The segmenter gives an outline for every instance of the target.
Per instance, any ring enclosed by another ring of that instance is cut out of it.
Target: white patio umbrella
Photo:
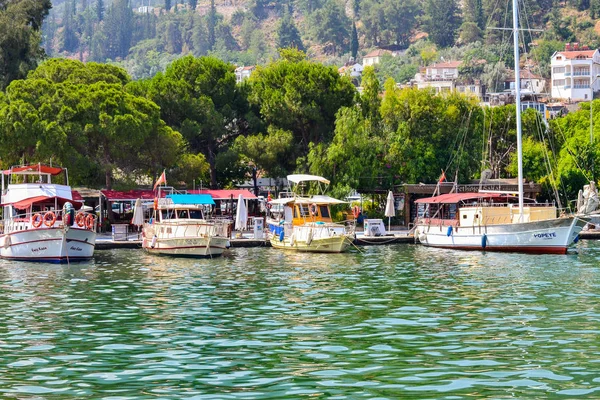
[[[390,231],[390,223],[391,217],[395,217],[394,198],[392,191],[389,191],[388,193],[385,210],[385,216],[388,217],[388,231]]]
[[[246,206],[242,194],[240,194],[238,198],[237,208],[236,212],[235,229],[238,230],[245,230],[247,223],[248,216]]]
[[[134,211],[132,221],[132,225],[142,226],[144,223],[144,216],[142,202],[140,198],[138,198],[135,203],[134,207]]]

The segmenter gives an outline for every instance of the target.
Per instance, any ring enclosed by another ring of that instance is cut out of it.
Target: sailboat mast
[[[521,109],[520,77],[519,54],[519,45],[518,12],[518,0],[512,0],[513,6],[513,27],[514,49],[514,60],[515,82],[516,117],[517,133],[518,172],[518,193],[520,220],[522,223],[523,215],[523,199],[524,195],[523,180],[522,149]]]

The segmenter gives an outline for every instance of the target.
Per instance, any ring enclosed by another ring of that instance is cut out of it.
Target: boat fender
[[[291,246],[295,246],[296,242],[296,232],[293,232],[291,236],[290,237],[290,244]]]
[[[309,245],[310,245],[313,239],[313,235],[314,233],[312,229],[310,229],[307,236],[306,244]]]
[[[579,239],[580,239],[579,236],[580,235],[576,235],[573,241],[573,243],[578,243]]]
[[[282,242],[284,240],[285,232],[282,230],[279,235],[279,241]]]
[[[11,237],[8,235],[5,236],[4,244],[4,248],[6,249],[10,247],[11,243]]]
[[[154,235],[151,242],[151,246],[149,247],[154,248],[155,246],[157,241],[157,237],[158,236]]]
[[[483,249],[485,249],[487,245],[487,238],[486,234],[483,234],[481,241],[481,245]]]
[[[418,237],[418,238],[421,243],[425,243],[427,239],[427,237],[425,233],[421,233]]]
[[[452,235],[453,231],[453,227],[451,226],[449,226],[447,230],[447,236],[450,237]]]

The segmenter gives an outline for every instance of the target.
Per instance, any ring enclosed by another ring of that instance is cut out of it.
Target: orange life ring
[[[153,202],[154,208],[154,210],[158,210],[158,198],[155,197],[154,200],[154,204]]]
[[[87,229],[93,229],[94,225],[94,217],[92,214],[88,214],[85,219],[85,225]]]
[[[353,215],[355,219],[358,218],[359,214],[360,214],[360,210],[359,206],[354,206],[353,209]]]
[[[43,217],[44,223],[47,227],[52,227],[56,221],[56,215],[51,211],[47,212],[46,212]]]
[[[309,211],[312,217],[317,215],[318,208],[316,203],[312,203],[309,207]]]
[[[76,215],[75,220],[77,226],[82,227],[85,225],[85,214],[82,212],[80,212]]]
[[[43,219],[42,215],[39,213],[35,213],[31,218],[31,223],[34,228],[38,228],[42,225]]]

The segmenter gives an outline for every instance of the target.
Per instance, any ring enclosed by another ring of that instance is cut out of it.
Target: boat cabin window
[[[173,210],[161,210],[161,220],[172,219],[175,217]]]
[[[177,218],[180,219],[189,219],[189,210],[185,209],[183,210],[177,210]]]
[[[192,219],[203,219],[203,216],[201,211],[199,210],[189,210],[191,220]]]
[[[298,204],[294,209],[294,218],[305,217],[309,216],[309,213],[308,206],[303,204]]]
[[[328,205],[320,205],[319,207],[319,211],[322,218],[330,218],[329,210],[327,206]]]

